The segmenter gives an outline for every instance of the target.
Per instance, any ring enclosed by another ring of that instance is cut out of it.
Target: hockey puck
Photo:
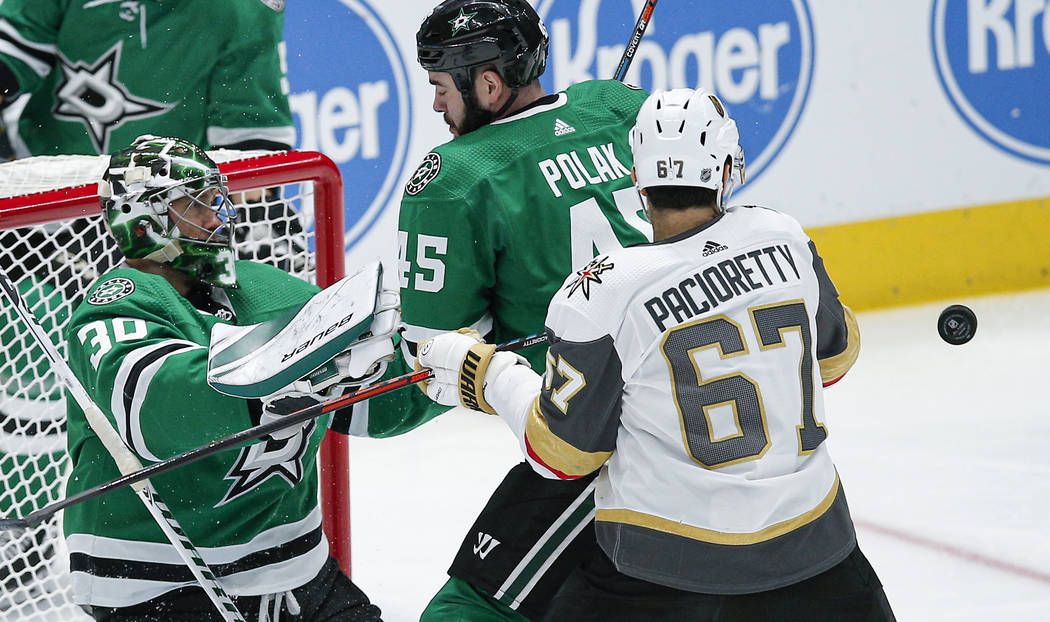
[[[942,339],[946,342],[953,345],[961,345],[967,343],[974,337],[977,327],[977,319],[975,313],[968,307],[956,304],[948,307],[943,310],[938,320],[938,331]]]

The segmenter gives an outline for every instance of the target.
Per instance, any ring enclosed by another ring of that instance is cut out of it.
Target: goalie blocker
[[[354,388],[368,384],[379,378],[394,355],[393,337],[399,328],[399,299],[396,291],[382,289],[382,265],[377,260],[353,275],[344,278],[320,292],[294,312],[262,323],[243,326],[216,324],[211,332],[207,381],[216,391],[236,397],[262,400],[266,419],[287,414]],[[349,412],[333,421],[332,429],[346,434]]]

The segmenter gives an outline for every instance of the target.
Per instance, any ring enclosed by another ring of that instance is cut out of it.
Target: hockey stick
[[[37,321],[5,270],[0,269],[0,288],[29,329],[51,363],[51,367],[84,412],[90,426],[113,458],[120,472],[126,474],[142,470],[142,464],[128,448],[81,384]],[[205,562],[176,519],[150,482],[138,480],[133,484],[133,489],[214,605],[225,622],[244,622],[244,618]],[[27,522],[14,522],[10,525],[0,525],[0,528],[32,526],[56,513],[51,512],[35,521]]]
[[[122,476],[48,505],[20,518],[0,518],[0,530],[29,527],[39,523],[61,510],[128,485],[133,485],[152,477],[244,443],[344,408],[354,404],[431,378],[435,374],[430,368],[417,371],[395,377],[351,393],[316,404],[284,416],[277,420],[241,431],[165,460],[146,467],[139,465],[138,470],[131,472],[122,471]],[[514,351],[547,342],[547,334],[541,333],[506,342],[497,347],[497,351]]]
[[[651,19],[652,14],[658,0],[646,0],[645,4],[639,16],[627,46],[625,49],[618,66],[614,74],[614,79],[622,82],[633,59],[639,45]]]

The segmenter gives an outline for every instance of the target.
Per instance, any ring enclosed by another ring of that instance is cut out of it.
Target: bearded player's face
[[[467,106],[460,91],[456,87],[451,75],[446,72],[428,72],[429,82],[435,89],[433,108],[436,112],[441,113],[445,122],[449,127],[449,131],[456,137],[466,134],[490,122],[492,118],[491,114],[471,106]]]
[[[459,136],[464,132],[460,131],[466,116],[465,104],[461,93],[456,87],[450,74],[442,72],[432,72],[428,72],[430,84],[434,86],[435,90],[433,109],[442,114],[445,122],[449,127],[450,132],[455,136]]]

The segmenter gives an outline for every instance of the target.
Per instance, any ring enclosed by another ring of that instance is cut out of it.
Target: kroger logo
[[[935,0],[931,23],[934,54],[941,83],[958,112],[983,137],[1005,150],[1023,158],[1050,164],[1050,111],[1047,86],[1050,82],[1050,8],[1044,0]]]
[[[813,38],[808,8],[804,0],[662,0],[657,6],[625,80],[649,90],[702,86],[717,93],[737,120],[747,159],[748,180],[755,179],[779,152],[794,129],[807,98],[813,66]],[[540,0],[537,10],[546,23],[551,39],[551,50],[543,82],[547,90],[560,90],[583,80],[613,77],[644,0]]]
[[[405,64],[389,31],[367,4],[359,0],[312,0],[287,3],[285,31],[288,70],[291,92],[290,101],[298,135],[297,149],[323,152],[338,165],[344,181],[346,243],[349,248],[367,232],[391,198],[404,169],[411,122],[410,96]]]

